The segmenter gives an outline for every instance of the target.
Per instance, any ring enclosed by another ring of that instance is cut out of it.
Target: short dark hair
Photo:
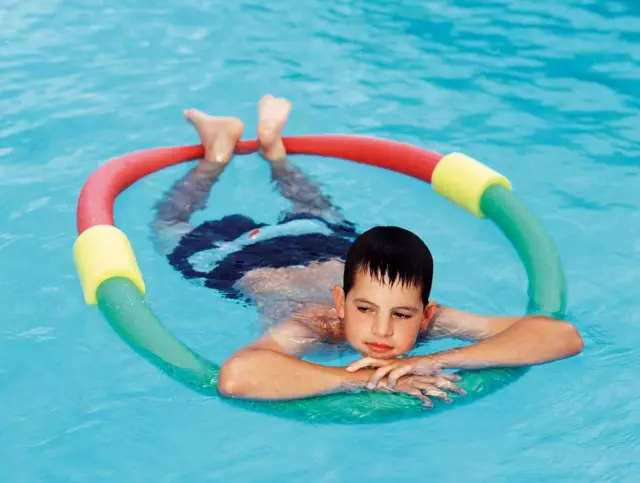
[[[380,281],[387,277],[392,286],[397,282],[405,286],[414,286],[421,289],[423,303],[428,304],[433,278],[433,260],[431,252],[425,243],[415,234],[405,229],[393,226],[379,226],[368,230],[359,236],[350,247],[346,257],[343,281],[343,288],[346,295],[353,286],[357,272],[361,270],[367,272],[375,279]]]

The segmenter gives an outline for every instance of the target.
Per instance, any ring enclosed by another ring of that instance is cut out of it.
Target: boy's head
[[[426,330],[436,305],[429,303],[433,274],[433,258],[428,248],[418,236],[399,227],[373,227],[358,237],[349,249],[345,263],[343,287],[334,287],[333,293],[338,316],[344,320],[345,336],[350,345],[363,354],[379,358],[393,358],[412,350],[420,331]]]

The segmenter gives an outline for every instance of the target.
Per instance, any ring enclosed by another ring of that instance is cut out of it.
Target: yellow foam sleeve
[[[126,235],[116,227],[109,225],[96,225],[86,230],[77,238],[73,248],[73,256],[85,300],[88,305],[97,305],[96,292],[100,284],[106,280],[116,277],[122,277],[131,280],[144,296],[145,290],[145,285],[131,245]]]
[[[443,157],[436,166],[432,176],[432,186],[437,193],[478,217],[485,217],[480,208],[480,201],[487,188],[493,185],[500,185],[509,190],[513,189],[507,178],[478,161],[464,154],[458,153],[452,153]]]

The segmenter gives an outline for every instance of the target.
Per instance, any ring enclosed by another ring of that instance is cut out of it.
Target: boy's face
[[[364,355],[382,359],[394,358],[411,350],[414,346],[420,332],[427,329],[435,308],[434,304],[423,305],[420,287],[403,285],[399,280],[392,286],[386,277],[381,282],[364,271],[358,271],[353,285],[346,298],[342,287],[334,287],[333,294],[338,316],[344,320],[345,337],[351,346]]]

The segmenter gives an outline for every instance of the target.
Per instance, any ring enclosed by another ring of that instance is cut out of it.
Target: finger
[[[422,386],[427,385],[435,385],[438,379],[434,376],[412,376],[412,379],[414,383],[414,385],[422,387]]]
[[[461,379],[460,375],[454,374],[443,373],[438,376],[439,377],[444,378],[450,381],[460,381]]]
[[[466,391],[461,388],[457,385],[450,381],[444,380],[445,381],[440,380],[442,381],[438,381],[436,385],[440,388],[448,390],[456,393],[460,395],[467,395]]]
[[[445,392],[435,386],[427,386],[420,391],[427,396],[435,397],[440,399],[446,402],[452,402],[451,400]]]
[[[433,405],[432,401],[427,397],[420,391],[416,389],[412,389],[405,392],[419,399],[423,402],[423,406],[431,408]]]
[[[404,366],[400,367],[393,370],[389,373],[388,383],[389,387],[394,388],[399,378],[411,372],[413,366],[409,365]]]
[[[397,391],[392,390],[387,387],[384,381],[382,381],[378,384],[379,385],[370,389],[372,390],[388,393],[396,393]]]
[[[388,387],[386,380],[385,381],[384,379],[380,381],[376,387],[376,389],[381,389],[379,390],[387,391],[391,392],[389,388]]]
[[[392,371],[394,366],[392,365],[387,365],[382,367],[381,367],[374,373],[370,379],[367,387],[370,388],[377,386],[381,379],[385,377],[388,373]],[[389,381],[387,381],[387,387],[392,388],[395,386],[389,385]]]
[[[351,372],[355,372],[361,369],[369,367],[381,367],[379,365],[382,361],[370,357],[366,357],[354,362],[347,366],[346,371]]]

